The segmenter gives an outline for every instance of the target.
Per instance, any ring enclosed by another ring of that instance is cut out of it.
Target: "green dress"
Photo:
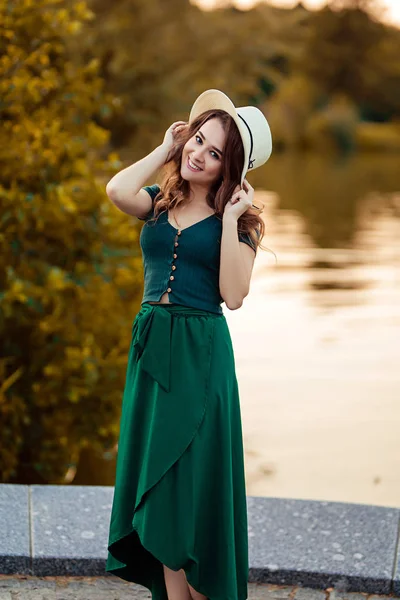
[[[184,569],[188,581],[193,588],[211,600],[245,600],[247,596],[248,566],[248,536],[242,434],[238,387],[231,339],[225,315],[177,304],[152,304],[144,302],[134,320],[122,406],[115,485],[110,524],[106,571],[128,581],[136,582],[151,590],[153,600],[168,600],[162,564],[174,570]]]

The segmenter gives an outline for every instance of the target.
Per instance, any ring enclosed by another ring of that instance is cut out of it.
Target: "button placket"
[[[178,239],[181,234],[181,232],[182,231],[178,230],[175,236],[174,241],[174,248],[175,250],[179,245]],[[173,261],[171,268],[172,272],[174,272],[177,268]],[[178,256],[174,249],[173,255],[173,260],[177,260]],[[169,279],[170,282],[175,280],[175,276],[172,274],[170,274]],[[172,291],[171,287],[167,287],[167,292],[171,292]]]

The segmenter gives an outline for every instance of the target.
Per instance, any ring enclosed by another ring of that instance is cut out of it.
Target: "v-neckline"
[[[182,229],[183,228],[177,228],[170,223],[168,216],[168,211],[166,211],[166,218],[167,222],[175,231],[179,231],[181,232],[191,228],[211,218],[211,217],[215,217],[215,213],[213,213],[210,215]]]

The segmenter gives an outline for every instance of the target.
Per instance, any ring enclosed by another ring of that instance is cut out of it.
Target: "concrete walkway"
[[[40,578],[28,576],[12,576],[0,575],[0,600],[148,600],[152,597],[147,589],[112,576],[98,577],[44,577]],[[359,593],[344,593],[331,588],[324,590],[295,586],[280,586],[262,583],[251,583],[249,587],[249,600],[384,600],[394,598],[390,595],[371,595]]]
[[[249,545],[249,580],[253,594],[255,583],[283,586],[293,592],[297,587],[358,593],[352,600],[362,600],[368,595],[393,594],[400,598],[400,508],[383,507],[358,504],[279,498],[247,497]],[[29,577],[99,577],[92,586],[87,582],[81,597],[89,598],[92,587],[105,586],[105,596],[111,600],[114,596],[107,587],[111,585],[105,570],[107,555],[107,540],[113,492],[113,488],[104,486],[69,486],[0,484],[0,574],[16,577],[22,576]],[[131,597],[135,588],[127,588],[119,583],[114,600]],[[55,598],[56,583],[64,580],[56,579],[36,600]],[[9,591],[4,600],[19,600],[23,597]],[[325,595],[312,596],[312,600],[333,600]],[[74,592],[67,594],[68,587],[60,598],[73,596]],[[262,595],[267,590],[275,588],[261,587]],[[69,586],[78,584],[66,579]]]

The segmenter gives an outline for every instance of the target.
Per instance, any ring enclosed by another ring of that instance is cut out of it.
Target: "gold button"
[[[174,245],[176,247],[179,245],[178,242],[175,242]]]
[[[179,237],[181,235],[181,231],[178,231],[177,234]]]
[[[175,254],[173,256],[175,260],[177,258],[177,254]]]
[[[175,270],[176,268],[176,266],[174,265],[172,265],[172,270]]]
[[[167,288],[167,292],[171,292],[171,288]]]
[[[170,280],[174,280],[174,276],[170,276]]]

